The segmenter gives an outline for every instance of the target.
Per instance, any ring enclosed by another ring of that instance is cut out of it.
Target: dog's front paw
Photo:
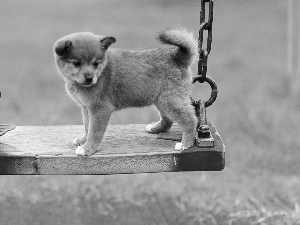
[[[86,151],[82,146],[78,146],[75,151],[76,155],[81,156],[85,156]]]
[[[86,149],[86,147],[82,146],[78,146],[75,151],[76,155],[81,156],[89,156],[93,154],[94,153],[96,152],[94,150]]]
[[[84,136],[85,137],[79,137],[74,139],[73,142],[74,145],[79,146],[83,145],[87,140],[88,139]]]

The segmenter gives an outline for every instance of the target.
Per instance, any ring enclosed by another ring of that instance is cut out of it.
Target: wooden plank
[[[75,146],[72,145],[72,141],[76,136],[81,136],[84,131],[83,126],[61,126],[33,127],[21,126],[9,132],[0,138],[0,174],[106,174],[129,173],[162,172],[190,171],[199,170],[223,170],[225,163],[225,149],[221,139],[214,126],[209,122],[211,131],[215,141],[215,148],[193,148],[182,152],[174,150],[175,141],[163,139],[158,135],[150,134],[145,131],[145,125],[112,125],[108,127],[101,149],[101,151],[90,157],[79,157],[75,155]],[[181,135],[180,128],[176,124],[167,134],[172,134]]]
[[[3,146],[0,143],[0,174],[14,175],[15,174],[37,174],[37,168],[36,170],[37,165],[37,161],[35,155],[29,153],[19,152],[9,152],[9,153],[1,151]]]
[[[14,129],[15,127],[16,129],[16,126],[11,124],[0,124],[0,136],[1,136],[8,132],[9,131]]]
[[[131,154],[123,155],[125,154],[116,155],[118,154],[106,155],[97,155],[87,158],[88,157],[65,156],[38,156],[37,159],[39,167],[39,173],[42,174],[117,174],[124,173],[122,174],[135,173],[146,173],[159,172],[174,171],[175,169],[172,155],[168,154],[144,154]]]

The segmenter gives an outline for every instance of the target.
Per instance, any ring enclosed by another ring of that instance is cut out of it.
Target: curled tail
[[[192,33],[191,33],[186,30],[181,28],[176,28],[178,29],[166,29],[158,33],[158,34],[157,38],[164,44],[174,45],[178,47],[179,47],[175,53],[175,57],[176,61],[183,65],[187,67],[191,65],[196,57],[198,49],[198,45]]]

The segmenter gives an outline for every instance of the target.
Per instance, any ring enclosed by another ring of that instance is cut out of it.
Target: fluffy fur
[[[74,140],[74,144],[78,146],[76,150],[76,155],[88,156],[99,150],[107,126],[112,112],[118,110],[129,107],[142,107],[155,104],[160,114],[160,120],[155,124],[146,126],[146,132],[155,133],[166,131],[171,128],[173,121],[177,122],[183,131],[182,142],[174,146],[178,150],[189,148],[194,145],[197,119],[189,97],[191,93],[192,78],[190,67],[197,53],[197,43],[192,34],[182,29],[166,29],[158,34],[158,39],[164,44],[172,45],[167,48],[162,48],[139,50],[125,50],[109,48],[117,39],[110,37],[99,36],[88,32],[71,34],[62,38],[55,43],[54,47],[56,63],[61,74],[66,79],[66,88],[69,95],[82,107],[83,119],[85,126],[85,134],[81,137]]]

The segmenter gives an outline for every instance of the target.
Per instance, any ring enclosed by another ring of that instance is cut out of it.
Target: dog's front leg
[[[87,107],[82,107],[82,111],[83,121],[85,129],[85,132],[83,136],[81,137],[76,138],[73,140],[73,144],[79,146],[84,144],[87,140],[88,131],[89,123],[89,116],[88,112]]]
[[[95,107],[90,110],[89,111],[89,125],[88,130],[87,141],[81,146],[77,147],[76,152],[77,155],[82,156],[89,156],[91,155],[100,149],[101,142],[102,140],[107,126],[112,112],[112,109],[109,107]]]

